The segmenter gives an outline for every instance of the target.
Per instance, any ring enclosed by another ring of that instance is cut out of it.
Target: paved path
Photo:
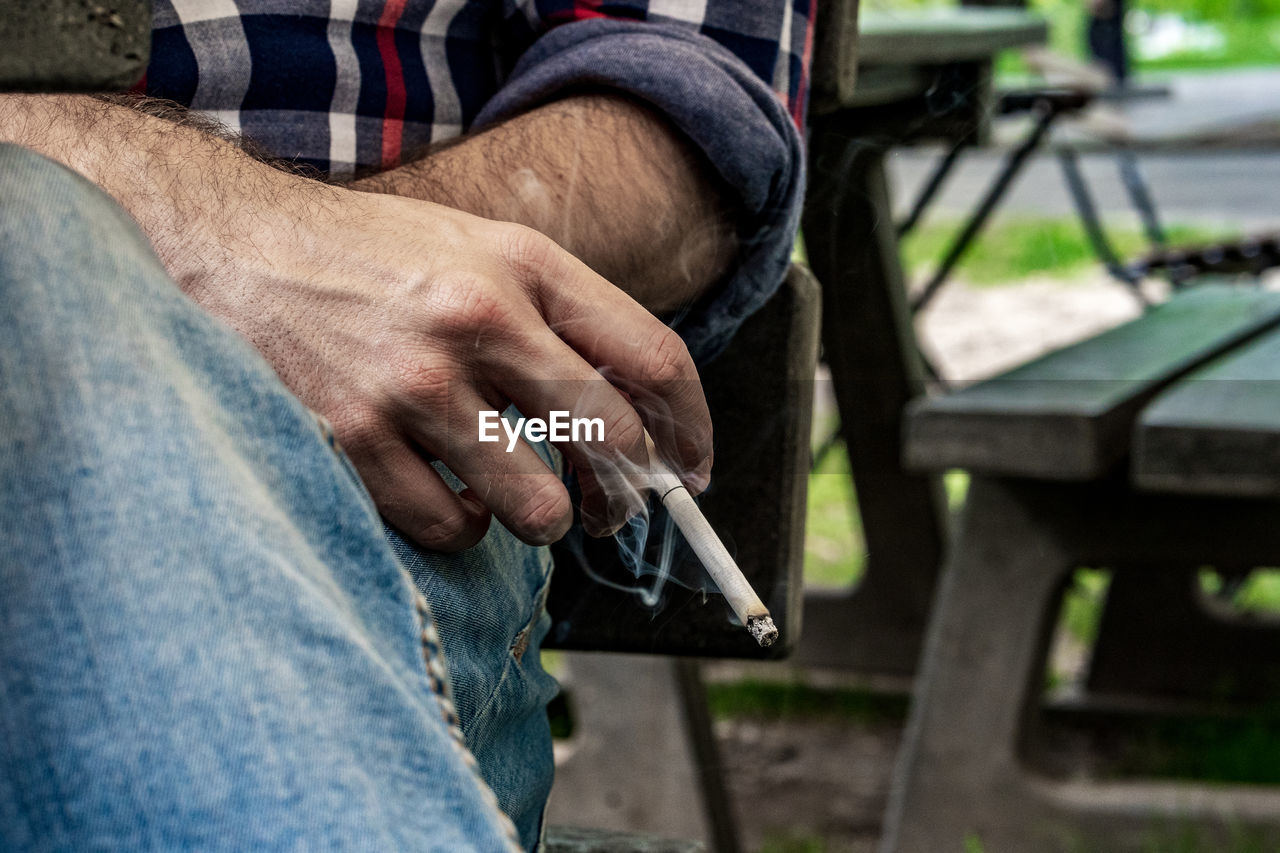
[[[1143,155],[1140,163],[1163,219],[1168,222],[1236,227],[1246,231],[1280,227],[1280,149],[1269,150]],[[1271,117],[1280,122],[1280,69],[1266,69],[1174,76],[1163,81],[1170,87],[1170,97],[1133,103],[1123,107],[1124,119],[1141,134],[1165,135],[1178,129],[1201,130]],[[1002,213],[1049,217],[1074,215],[1055,160],[1040,155],[1029,165],[1004,200]],[[1000,155],[992,151],[970,152],[936,203],[931,216],[954,220],[968,211],[999,166]],[[1126,213],[1130,210],[1112,158],[1104,154],[1085,155],[1082,166],[1104,214]],[[925,178],[937,153],[929,148],[897,151],[890,159],[890,172],[899,202],[905,204]]]

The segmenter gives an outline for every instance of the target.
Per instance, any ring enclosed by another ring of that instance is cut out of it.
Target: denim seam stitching
[[[453,700],[446,667],[432,616],[424,596],[414,588],[415,611],[421,627],[420,640],[422,655],[431,689],[436,698],[453,745],[470,771],[483,800],[499,818],[499,825],[513,851],[522,851],[518,831],[508,815],[503,811],[491,786],[483,779],[475,756],[466,745],[455,704]]]

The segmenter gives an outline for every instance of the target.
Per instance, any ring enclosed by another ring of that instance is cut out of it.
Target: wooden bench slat
[[[1280,331],[1273,331],[1193,372],[1175,386],[1160,394],[1142,413],[1135,433],[1133,469],[1135,483],[1141,488],[1172,492],[1257,497],[1280,496]]]
[[[995,378],[945,396],[920,401],[908,409],[904,440],[905,463],[914,469],[931,470],[959,467],[990,474],[1068,480],[1099,478],[1127,455],[1131,432],[1139,410],[1162,388],[1200,365],[1280,323],[1280,294],[1225,284],[1208,284],[1183,292],[1135,320],[1093,338],[1049,354]]]
[[[117,0],[102,4],[70,0],[8,0],[0,14],[0,91],[55,92],[88,92],[125,90],[139,81],[146,70],[150,53],[152,12],[149,0]]]
[[[999,50],[1047,42],[1047,21],[1039,15],[1022,9],[996,8],[935,8],[926,10],[901,9],[890,11],[865,11],[859,19],[859,38],[856,44],[859,67],[923,63],[939,65],[956,61],[987,61]]]

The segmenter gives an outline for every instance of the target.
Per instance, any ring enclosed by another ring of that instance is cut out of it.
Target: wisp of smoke
[[[591,560],[586,546],[582,529],[576,525],[562,544],[576,559],[583,572],[599,584],[634,595],[643,606],[658,611],[664,602],[663,591],[669,583],[707,595],[720,593],[678,532],[673,520],[649,489],[650,470],[610,451],[607,445],[584,444],[583,449],[589,457],[595,478],[612,506],[639,506],[644,508],[624,523],[612,538],[617,555],[628,576],[607,577]],[[651,430],[668,434],[675,428],[670,418],[650,404],[645,404],[645,419]]]

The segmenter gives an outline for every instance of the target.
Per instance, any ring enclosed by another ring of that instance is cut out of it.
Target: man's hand
[[[738,248],[733,217],[726,208],[727,194],[701,152],[661,115],[631,98],[589,93],[554,101],[476,135],[454,141],[405,166],[357,181],[356,188],[437,202],[488,218],[527,225],[545,234],[652,311],[665,312],[687,306],[725,275]]]
[[[491,512],[520,537],[532,543],[550,542],[564,533],[572,519],[568,496],[558,478],[523,444],[514,452],[476,441],[478,412],[514,403],[530,418],[557,409],[605,420],[605,447],[569,443],[562,448],[584,476],[583,518],[596,534],[615,526],[636,508],[605,494],[628,494],[626,489],[606,488],[622,458],[647,468],[641,417],[614,384],[666,416],[654,434],[665,457],[678,463],[692,489],[705,487],[711,465],[710,422],[695,370],[680,339],[627,296],[542,235],[520,226],[486,220],[438,205],[322,185],[257,163],[227,143],[196,130],[88,99],[14,96],[0,99],[0,134],[70,164],[106,189],[134,215],[183,290],[254,343],[303,402],[329,418],[383,514],[408,535],[429,548],[462,549],[481,538]],[[429,457],[440,458],[469,487],[456,496],[429,465]]]

